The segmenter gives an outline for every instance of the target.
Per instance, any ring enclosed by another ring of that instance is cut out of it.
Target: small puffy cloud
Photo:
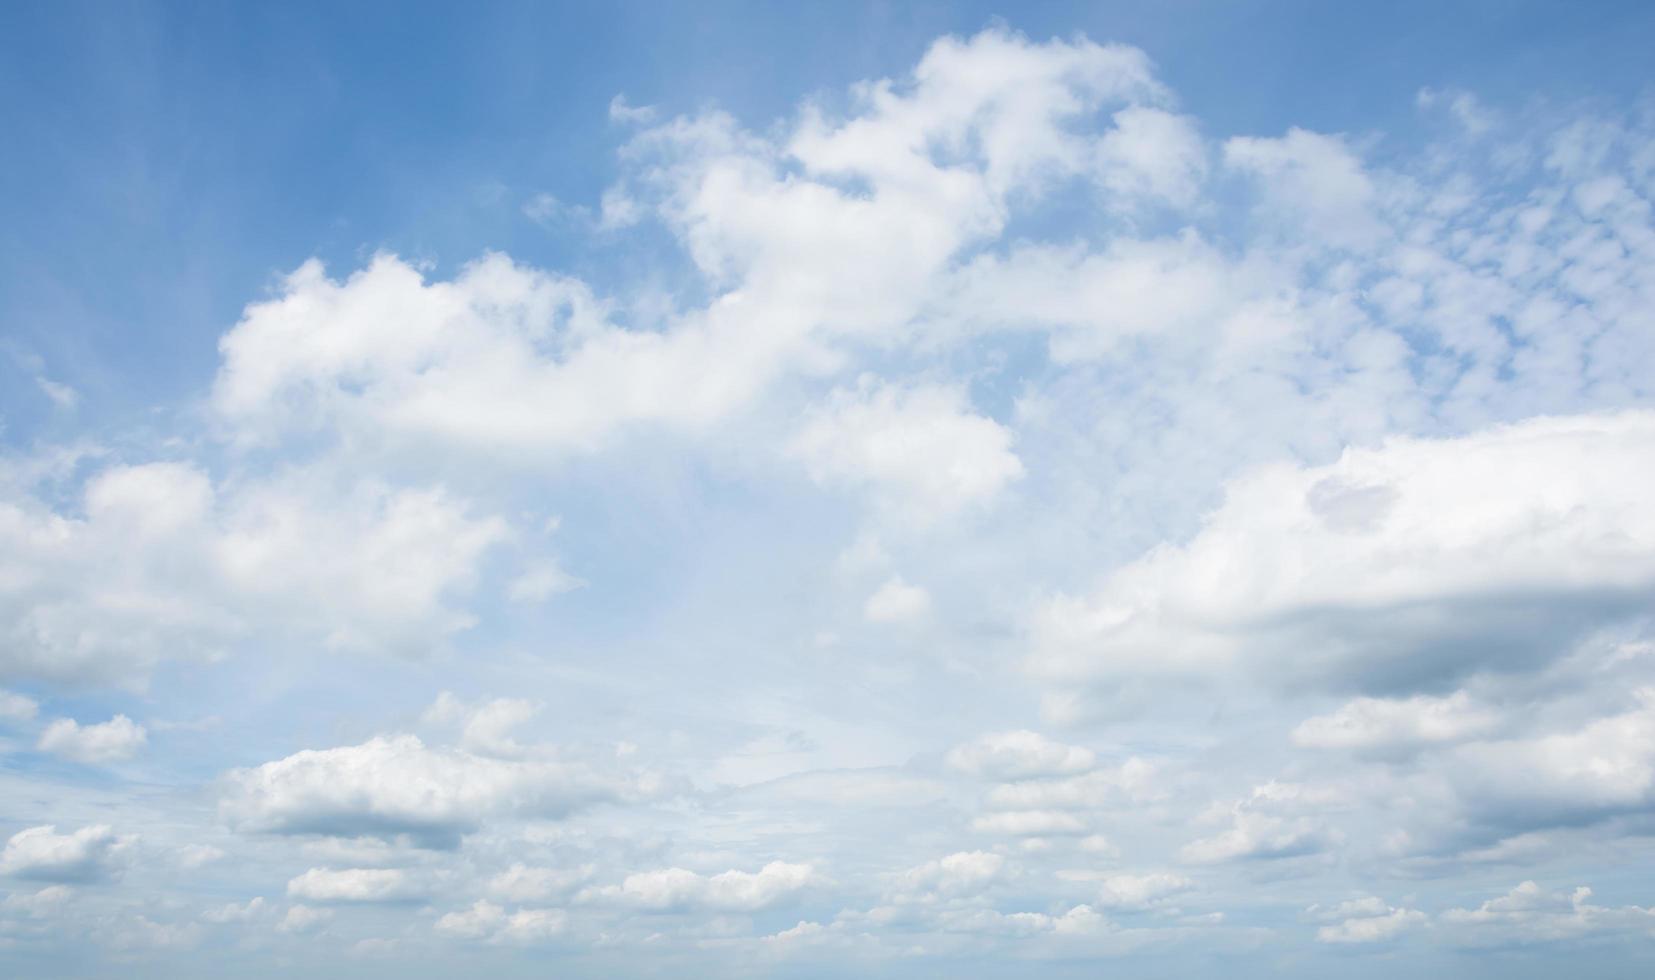
[[[504,901],[516,902],[544,900],[569,894],[595,874],[596,866],[590,864],[569,868],[532,867],[519,862],[488,879],[487,889],[490,894]]]
[[[1189,878],[1168,872],[1153,872],[1144,874],[1112,874],[1103,877],[1100,882],[1099,906],[1107,908],[1140,909],[1151,907],[1172,896],[1188,891],[1193,886]]]
[[[72,719],[58,719],[49,724],[38,739],[37,748],[42,751],[79,762],[93,764],[123,761],[129,759],[147,743],[147,733],[144,727],[133,722],[125,715],[117,714],[110,721],[98,724],[82,726]]]
[[[1624,814],[1655,810],[1655,686],[1632,691],[1633,706],[1629,710],[1593,720],[1578,729],[1470,743],[1455,750],[1445,761],[1463,816],[1501,831],[1553,825],[1575,825]]]
[[[1332,244],[1353,247],[1372,245],[1385,233],[1374,212],[1376,190],[1362,163],[1341,138],[1294,128],[1281,138],[1235,137],[1224,144],[1224,160],[1229,167],[1257,177],[1272,216],[1292,216],[1297,222],[1296,230],[1307,231]]]
[[[463,702],[449,692],[443,692],[423,716],[425,722],[437,724],[459,724],[461,729],[459,746],[467,751],[490,756],[511,757],[523,755],[527,750],[513,738],[512,732],[532,719],[539,709],[538,705],[526,699],[501,698],[474,704]]]
[[[63,681],[103,680],[139,687],[156,664],[169,659],[211,659],[252,636],[297,637],[338,649],[421,650],[472,621],[451,602],[473,585],[484,554],[504,538],[507,524],[495,517],[476,515],[440,488],[394,488],[374,480],[340,481],[320,470],[290,469],[265,479],[235,481],[216,486],[204,471],[182,462],[106,466],[84,481],[79,508],[60,505],[50,492],[0,485],[0,676],[34,676]]]
[[[231,924],[251,921],[261,916],[267,910],[267,904],[261,895],[241,904],[232,903],[204,912],[201,917],[205,921],[216,924]]]
[[[1179,854],[1183,861],[1196,864],[1208,864],[1246,860],[1271,860],[1295,857],[1320,852],[1337,839],[1313,813],[1336,798],[1332,794],[1296,784],[1272,782],[1255,788],[1250,796],[1233,803],[1223,815],[1230,827],[1215,835],[1193,841],[1181,847]]]
[[[1134,757],[1116,766],[1100,768],[1070,777],[1019,780],[998,785],[989,792],[988,801],[994,806],[1008,809],[1101,808],[1127,801],[1140,802],[1157,798],[1161,793],[1157,767],[1150,761]]]
[[[0,689],[0,722],[25,722],[32,721],[38,713],[38,705],[36,701],[24,695],[2,689]]]
[[[731,911],[754,911],[774,905],[823,880],[811,865],[773,861],[756,872],[732,870],[708,876],[681,868],[671,868],[628,875],[621,885],[589,890],[583,894],[588,901],[608,901],[653,911],[700,910]]]
[[[1096,766],[1096,756],[1091,750],[1054,741],[1036,732],[1019,730],[987,734],[969,743],[953,748],[946,757],[947,764],[957,770],[991,779],[1008,780],[1047,776],[1062,776],[1086,771]]]
[[[119,875],[124,868],[127,852],[135,838],[117,835],[108,825],[89,825],[68,834],[58,834],[52,825],[38,826],[19,831],[10,838],[0,856],[0,874],[31,880],[75,883],[103,881]]]
[[[430,748],[414,735],[380,736],[359,745],[322,750],[308,750],[253,768],[233,771],[226,776],[226,790],[219,813],[240,830],[283,834],[393,838],[405,835],[422,847],[449,848],[492,816],[557,817],[585,804],[637,793],[638,785],[622,777],[604,777],[581,765],[550,760],[500,759],[455,749]]]
[[[313,868],[290,880],[287,886],[288,898],[314,903],[383,902],[405,900],[419,893],[416,884],[404,870],[381,868],[370,869],[364,868],[338,870]]]
[[[908,583],[900,576],[892,576],[864,602],[863,615],[868,621],[878,623],[896,623],[913,622],[924,618],[930,612],[931,602],[929,593],[922,587]]]
[[[1437,921],[1456,942],[1476,946],[1525,945],[1574,939],[1605,933],[1626,933],[1648,936],[1655,935],[1655,909],[1637,906],[1607,907],[1591,903],[1592,890],[1584,885],[1569,892],[1549,891],[1532,881],[1524,881],[1506,894],[1486,901],[1474,909],[1461,908],[1449,909],[1438,916]]]
[[[1464,690],[1445,697],[1418,695],[1404,699],[1359,698],[1348,702],[1333,713],[1312,717],[1299,724],[1292,732],[1293,743],[1307,747],[1351,750],[1358,752],[1385,754],[1462,741],[1488,733],[1500,723],[1500,715],[1491,709],[1474,703]]]
[[[293,905],[287,910],[277,928],[283,932],[300,935],[312,933],[322,928],[333,916],[333,911],[326,909],[319,909],[301,905]]]
[[[226,856],[226,852],[217,846],[206,844],[189,844],[177,849],[177,859],[180,866],[187,869],[196,869],[220,860]]]
[[[1005,859],[1000,854],[982,851],[954,853],[901,872],[894,878],[890,897],[895,902],[926,903],[978,892],[999,878],[1005,867]]]
[[[1071,812],[1056,810],[1014,810],[989,813],[975,818],[972,823],[973,830],[982,833],[1018,836],[1085,835],[1089,829],[1086,823]]]
[[[1276,684],[1405,693],[1480,669],[1520,670],[1558,658],[1587,633],[1646,612],[1655,576],[1655,520],[1639,489],[1655,478],[1655,414],[1627,414],[1537,419],[1451,439],[1391,439],[1375,449],[1348,449],[1337,462],[1324,466],[1270,465],[1230,483],[1224,503],[1187,545],[1161,547],[1115,572],[1092,597],[1054,599],[1036,616],[1036,670],[1071,680],[1174,673],[1212,676],[1228,668],[1251,669]]]
[[[1393,940],[1408,932],[1425,926],[1429,919],[1424,913],[1414,909],[1394,907],[1375,897],[1370,897],[1346,901],[1331,909],[1324,910],[1314,907],[1309,911],[1331,922],[1317,929],[1316,938],[1318,942],[1330,944],[1372,944]]]
[[[74,896],[75,890],[65,885],[50,885],[32,893],[10,893],[0,904],[0,908],[7,912],[32,918],[47,918],[53,916],[67,904]]]
[[[559,909],[522,909],[509,913],[501,906],[486,900],[478,900],[471,908],[445,914],[434,925],[438,933],[452,937],[498,943],[530,945],[554,938],[566,930],[567,914]]]
[[[509,584],[507,594],[513,602],[534,603],[541,602],[553,596],[581,588],[586,582],[570,574],[554,561],[542,560],[528,567]]]
[[[1183,207],[1195,201],[1207,170],[1207,151],[1192,119],[1149,106],[1131,106],[1114,114],[1114,127],[1098,139],[1096,148],[1097,178],[1103,187],[1119,198],[1129,201],[1143,200]]]
[[[58,409],[66,411],[72,410],[78,405],[80,398],[79,392],[69,385],[40,376],[35,378],[36,385]]]
[[[1012,433],[990,418],[972,413],[963,389],[925,384],[905,389],[864,379],[856,389],[835,391],[824,406],[811,412],[790,446],[818,482],[868,487],[886,508],[907,519],[927,522],[989,503],[1024,472],[1012,448]]]

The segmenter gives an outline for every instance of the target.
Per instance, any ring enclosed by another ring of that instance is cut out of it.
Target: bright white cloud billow
[[[912,45],[913,64],[889,62],[901,38],[846,59],[828,32],[817,64],[878,68],[720,106],[703,89],[627,83],[650,107],[574,85],[548,106],[592,116],[615,152],[543,132],[571,170],[525,176],[507,139],[463,192],[386,180],[385,192],[468,230],[464,255],[423,222],[393,234],[352,206],[304,234],[265,289],[210,296],[217,350],[186,330],[154,346],[195,373],[164,405],[111,407],[107,366],[61,364],[87,337],[0,343],[33,408],[0,407],[0,973],[192,975],[200,970],[486,976],[1151,976],[1644,975],[1655,958],[1655,506],[1655,132],[1646,106],[1548,104],[1406,77],[1364,112],[1228,114],[1179,54],[997,27]]]

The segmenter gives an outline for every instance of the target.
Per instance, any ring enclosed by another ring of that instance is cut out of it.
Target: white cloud
[[[1373,211],[1377,193],[1361,162],[1341,138],[1292,128],[1281,138],[1233,137],[1224,144],[1224,159],[1229,166],[1257,177],[1272,215],[1295,216],[1299,223],[1297,228],[1336,245],[1360,247],[1373,244],[1385,231]]]
[[[989,791],[988,800],[994,806],[1012,809],[1101,808],[1127,801],[1141,802],[1159,797],[1158,772],[1154,763],[1134,757],[1117,766],[1101,768],[1078,775],[1063,778],[1031,779],[1004,783]]]
[[[1059,810],[1014,810],[990,813],[974,818],[971,826],[976,832],[1013,836],[1083,835],[1089,830],[1086,823],[1072,813]]]
[[[458,749],[428,748],[416,735],[379,736],[359,745],[299,752],[283,759],[229,773],[219,813],[241,830],[287,834],[389,838],[406,835],[424,847],[450,848],[490,817],[521,816],[558,817],[584,804],[639,793],[639,784],[622,777],[604,777],[579,764],[548,760],[510,760],[478,755]]]
[[[529,750],[513,738],[513,731],[530,721],[539,710],[539,705],[525,699],[501,698],[475,704],[467,704],[448,692],[443,692],[423,716],[425,721],[439,724],[459,722],[461,729],[459,747],[465,751],[504,758],[523,756]]]
[[[251,921],[261,916],[268,906],[262,896],[257,896],[242,904],[230,903],[202,914],[202,920],[217,924],[227,924]]]
[[[38,713],[38,703],[31,698],[0,688],[0,721],[15,722],[25,722],[32,721]]]
[[[1179,850],[1182,861],[1197,864],[1209,864],[1243,860],[1270,860],[1296,857],[1320,852],[1339,839],[1338,834],[1326,828],[1316,812],[1328,803],[1337,802],[1337,797],[1325,791],[1297,784],[1272,782],[1254,788],[1248,797],[1235,801],[1222,814],[1228,828],[1215,835],[1190,842]]]
[[[14,833],[0,854],[0,874],[31,880],[63,882],[96,882],[118,876],[124,868],[134,837],[117,835],[108,825],[88,825],[71,833],[58,834],[54,825],[36,826]]]
[[[0,629],[0,675],[29,675],[61,680],[105,680],[137,687],[154,665],[169,658],[211,658],[253,635],[300,637],[343,649],[428,649],[438,637],[469,625],[470,617],[449,607],[450,599],[472,586],[483,555],[507,533],[499,518],[477,516],[441,489],[396,489],[372,480],[337,483],[322,470],[293,470],[266,480],[235,481],[216,487],[203,471],[181,462],[107,466],[84,482],[80,514],[0,485],[0,610],[7,625]]]
[[[999,879],[1005,869],[1005,860],[1000,854],[982,851],[954,853],[909,869],[896,876],[889,896],[893,901],[927,903],[946,898],[976,893]]]
[[[333,916],[333,911],[326,909],[318,909],[302,905],[294,905],[289,907],[278,926],[279,931],[300,935],[312,933],[322,928]]]
[[[1491,709],[1474,703],[1466,692],[1458,691],[1447,697],[1418,695],[1405,699],[1358,698],[1348,702],[1333,713],[1310,718],[1299,724],[1292,732],[1293,743],[1301,746],[1385,753],[1456,742],[1488,733],[1500,723],[1499,715]]]
[[[1417,687],[1478,668],[1517,669],[1560,657],[1583,633],[1647,609],[1639,595],[1655,583],[1655,521],[1637,489],[1655,477],[1655,415],[1627,414],[1534,420],[1451,440],[1392,439],[1376,449],[1352,449],[1328,466],[1275,465],[1231,482],[1224,503],[1187,545],[1161,547],[1110,576],[1091,598],[1062,597],[1046,605],[1037,618],[1037,668],[1067,678],[1176,673],[1211,674],[1233,666],[1270,671],[1277,683],[1396,689]]]
[[[504,908],[486,900],[478,900],[471,908],[446,914],[437,921],[435,928],[439,933],[454,937],[492,942],[531,945],[556,937],[566,929],[567,913],[556,909],[520,909],[508,914]]]
[[[1098,905],[1105,908],[1143,909],[1152,907],[1171,897],[1191,890],[1192,882],[1187,877],[1167,872],[1152,872],[1144,874],[1110,874],[1101,878]]]
[[[505,901],[517,902],[542,900],[567,895],[594,875],[597,866],[590,864],[567,868],[533,867],[518,862],[489,879],[487,887],[490,894]]]
[[[1154,107],[1132,106],[1114,114],[1115,127],[1104,134],[1097,142],[1097,163],[1100,183],[1109,191],[1127,200],[1144,199],[1177,206],[1187,206],[1195,200],[1206,174],[1206,151],[1193,120]]]
[[[357,902],[382,902],[406,899],[418,893],[416,883],[402,869],[346,869],[340,870],[313,868],[290,880],[287,886],[288,898],[314,903]]]
[[[1363,899],[1349,900],[1324,913],[1323,917],[1334,921],[1317,929],[1316,938],[1318,942],[1332,944],[1368,944],[1391,941],[1410,931],[1424,927],[1429,921],[1424,913],[1414,909],[1394,907],[1375,897]]]
[[[1627,711],[1594,720],[1575,730],[1471,743],[1457,748],[1447,761],[1449,777],[1466,816],[1493,826],[1571,824],[1655,808],[1655,687],[1637,689],[1632,695],[1635,705]]]
[[[1455,908],[1443,912],[1437,920],[1457,941],[1470,945],[1520,945],[1567,940],[1602,933],[1623,933],[1655,935],[1655,909],[1636,906],[1608,907],[1591,904],[1592,889],[1582,886],[1568,893],[1547,891],[1532,881],[1524,881],[1502,896],[1487,900],[1475,909]]]
[[[47,396],[58,409],[67,411],[72,410],[77,406],[80,398],[79,392],[69,385],[54,381],[44,377],[36,377],[35,381],[40,390]]]
[[[993,779],[1020,779],[1045,776],[1060,776],[1086,771],[1096,766],[1096,756],[1091,750],[1054,741],[1036,732],[1020,730],[988,734],[951,750],[946,758],[948,765],[960,771]]]
[[[72,719],[57,719],[50,723],[40,736],[37,746],[41,751],[83,763],[98,764],[128,760],[147,743],[147,731],[124,715],[117,714],[110,721],[98,724],[82,726]]]
[[[877,623],[893,623],[912,622],[922,619],[929,613],[931,606],[930,594],[922,587],[908,583],[899,576],[894,576],[888,580],[866,600],[863,610],[866,620]]]
[[[811,865],[772,861],[756,872],[732,870],[708,876],[677,867],[628,875],[620,885],[588,890],[582,895],[589,901],[608,901],[654,911],[694,910],[753,911],[774,905],[822,881]]]
[[[963,390],[931,384],[902,389],[865,380],[857,389],[836,391],[823,406],[813,411],[792,442],[792,452],[804,460],[813,477],[821,482],[869,486],[892,513],[924,523],[989,503],[1024,472],[1011,447],[1011,432],[991,419],[971,413]]]

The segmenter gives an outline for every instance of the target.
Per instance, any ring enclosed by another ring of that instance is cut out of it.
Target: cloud
[[[257,767],[229,772],[219,813],[239,830],[280,834],[393,838],[406,836],[423,848],[449,849],[491,817],[560,817],[582,806],[640,793],[640,784],[620,776],[604,777],[579,764],[540,759],[524,760],[499,759],[458,749],[428,748],[416,735],[378,736],[360,745],[305,751]]]
[[[1010,809],[1101,808],[1125,802],[1140,802],[1153,799],[1161,794],[1155,763],[1134,757],[1117,766],[1100,768],[1078,775],[1061,778],[1027,779],[1002,783],[991,790],[987,799],[991,805]]]
[[[976,832],[1013,836],[1082,835],[1088,832],[1088,825],[1072,813],[1059,810],[1015,810],[990,813],[973,819],[972,827]]]
[[[983,851],[957,852],[906,870],[895,876],[888,897],[893,901],[907,903],[927,903],[980,891],[999,878],[1005,869],[1005,859],[1001,855]]]
[[[1633,708],[1591,721],[1578,729],[1469,743],[1455,750],[1445,763],[1464,816],[1489,827],[1526,829],[1560,824],[1569,825],[1655,809],[1655,686],[1632,691]]]
[[[79,392],[69,385],[54,381],[44,377],[36,377],[35,382],[38,387],[58,409],[66,411],[72,410],[78,405],[80,397]]]
[[[1344,902],[1334,908],[1321,913],[1323,917],[1334,921],[1317,929],[1316,938],[1318,942],[1330,944],[1370,944],[1392,941],[1407,933],[1428,925],[1428,916],[1415,909],[1393,907],[1378,898],[1369,897]],[[1312,912],[1322,911],[1313,907]]]
[[[42,751],[83,763],[98,764],[128,760],[147,743],[147,733],[144,727],[133,722],[124,715],[117,714],[108,722],[83,727],[72,719],[58,719],[49,724],[40,736],[37,747]]]
[[[25,722],[32,721],[38,713],[38,703],[31,698],[17,693],[0,689],[0,721],[13,722]]]
[[[989,503],[1024,472],[1011,448],[1012,434],[993,420],[970,412],[963,390],[930,384],[903,389],[867,380],[855,390],[839,390],[811,414],[791,443],[791,451],[805,462],[812,476],[820,482],[869,486],[889,511],[910,520],[927,522]]]
[[[202,920],[216,924],[231,924],[251,921],[261,916],[267,910],[267,904],[261,895],[253,898],[244,904],[230,903],[202,914]]]
[[[1035,777],[1068,775],[1089,770],[1096,764],[1096,756],[1091,750],[1054,741],[1033,731],[1020,730],[984,735],[969,743],[953,748],[946,757],[947,764],[956,770],[992,779],[1023,779]]]
[[[88,883],[104,881],[120,876],[135,838],[117,835],[108,825],[87,825],[71,833],[58,834],[54,825],[36,826],[14,833],[0,854],[0,874],[29,880],[71,883]]]
[[[288,881],[287,894],[289,898],[314,903],[328,903],[383,902],[404,900],[418,895],[417,885],[402,869],[350,869],[338,870],[314,868]]]
[[[333,917],[333,912],[328,909],[318,909],[302,905],[294,905],[289,907],[278,926],[279,930],[285,933],[300,935],[313,933],[323,928]]]
[[[1114,130],[1107,131],[1096,143],[1098,178],[1103,187],[1118,197],[1129,201],[1142,200],[1176,206],[1188,206],[1196,199],[1207,172],[1207,150],[1192,119],[1149,106],[1133,106],[1114,113]]]
[[[1298,857],[1320,852],[1339,839],[1339,835],[1327,829],[1316,814],[1317,810],[1336,799],[1326,792],[1296,784],[1271,782],[1254,788],[1250,795],[1231,804],[1222,815],[1230,826],[1214,836],[1198,839],[1183,846],[1178,853],[1183,861],[1195,864],[1209,864],[1247,860],[1274,860]]]
[[[775,905],[820,882],[821,878],[811,865],[772,861],[756,872],[732,870],[708,876],[677,867],[628,875],[620,885],[588,890],[582,896],[588,901],[612,902],[652,911],[712,910],[729,911],[754,911]]]
[[[559,936],[566,929],[567,917],[565,911],[554,909],[521,909],[508,914],[504,908],[486,900],[479,900],[469,909],[445,914],[437,922],[435,928],[439,933],[454,937],[500,943],[531,945]]]
[[[531,867],[517,861],[507,869],[490,878],[487,887],[490,894],[502,900],[516,902],[544,900],[569,894],[595,874],[597,868],[592,863],[570,868]]]
[[[445,724],[458,722],[461,728],[459,747],[469,752],[505,758],[522,756],[529,750],[512,737],[512,732],[532,719],[539,710],[539,705],[525,699],[501,698],[475,704],[467,704],[448,692],[442,692],[432,706],[424,713],[423,718],[428,723]]]
[[[1212,676],[1240,668],[1285,685],[1400,693],[1438,685],[1478,669],[1523,670],[1559,658],[1587,633],[1648,610],[1644,597],[1655,580],[1655,526],[1635,489],[1655,474],[1655,415],[1627,414],[1538,419],[1448,440],[1392,439],[1375,449],[1350,449],[1327,466],[1276,465],[1255,471],[1230,483],[1224,501],[1187,545],[1162,547],[1115,572],[1092,597],[1055,599],[1038,614],[1036,667],[1054,677],[1077,678],[1179,673]]]
[[[397,489],[372,480],[335,482],[322,470],[290,470],[274,477],[215,485],[204,471],[188,463],[161,462],[104,467],[84,481],[78,513],[0,484],[0,613],[0,676],[36,676],[61,681],[107,681],[139,687],[155,665],[169,659],[210,659],[256,635],[304,638],[337,649],[418,650],[472,622],[449,603],[473,584],[484,554],[503,539],[507,528],[500,518],[474,516],[467,505],[438,488]]]
[[[1373,211],[1377,193],[1361,162],[1341,138],[1307,131],[1294,127],[1281,138],[1233,137],[1223,145],[1226,165],[1256,177],[1268,203],[1270,216],[1291,216],[1299,222],[1296,228],[1337,246],[1360,247],[1374,244],[1385,232]]]
[[[929,613],[931,606],[930,594],[924,588],[907,583],[900,575],[889,579],[866,600],[863,608],[864,616],[868,621],[878,623],[895,623],[912,622],[922,619]]]
[[[1166,872],[1154,872],[1145,874],[1112,874],[1101,878],[1098,905],[1105,908],[1142,909],[1161,904],[1165,899],[1188,891],[1192,886],[1192,881],[1184,876]]]
[[[1655,934],[1655,910],[1636,906],[1608,907],[1591,904],[1591,888],[1581,886],[1568,893],[1547,891],[1532,881],[1524,881],[1502,896],[1487,900],[1475,909],[1455,908],[1443,912],[1437,920],[1458,942],[1475,946],[1521,945],[1563,941],[1604,933]]]
[[[1501,723],[1500,715],[1490,708],[1475,704],[1464,690],[1445,697],[1418,695],[1405,699],[1358,698],[1347,703],[1331,714],[1312,717],[1299,724],[1292,732],[1292,742],[1301,746],[1383,754],[1457,742],[1487,734]]]

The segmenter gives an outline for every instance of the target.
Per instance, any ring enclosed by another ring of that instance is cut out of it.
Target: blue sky
[[[1655,530],[1643,492],[1655,475],[1655,103],[1646,59],[1655,13],[1641,3],[976,5],[33,5],[0,12],[3,210],[0,245],[0,961],[13,976],[507,975],[1242,976],[1627,976],[1652,966],[1655,791]]]

